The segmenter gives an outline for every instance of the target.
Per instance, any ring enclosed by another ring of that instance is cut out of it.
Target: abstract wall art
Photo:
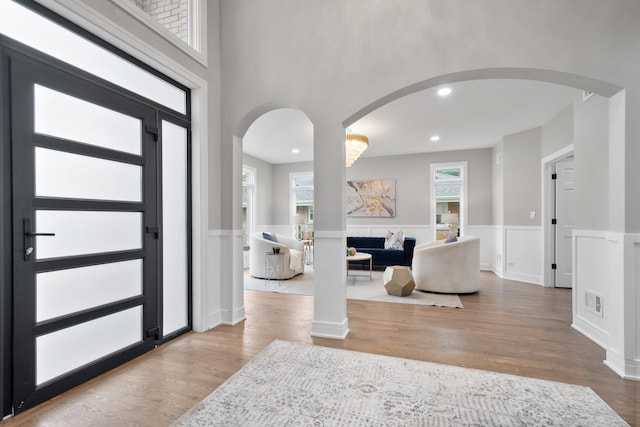
[[[347,181],[346,199],[347,213],[347,217],[395,217],[396,201],[395,180],[389,179],[373,179],[369,180],[355,180]]]

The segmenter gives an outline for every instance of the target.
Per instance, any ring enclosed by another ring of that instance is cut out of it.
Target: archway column
[[[611,312],[611,334],[606,351],[605,364],[621,376],[628,379],[640,380],[640,222],[638,218],[640,211],[640,201],[637,190],[640,173],[636,165],[639,153],[638,138],[640,127],[633,118],[637,116],[640,105],[629,101],[626,89],[611,97],[609,104],[609,140],[610,144],[609,159],[609,231],[606,236],[609,246],[608,258],[610,295],[611,301],[605,303],[605,311],[609,307],[615,307]]]
[[[311,336],[339,339],[345,339],[349,332],[346,302],[346,254],[345,183],[346,179],[344,141],[344,128],[339,124],[331,124],[313,119],[314,127],[314,301],[314,309]]]

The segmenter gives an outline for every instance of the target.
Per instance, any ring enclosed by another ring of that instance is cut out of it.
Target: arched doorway
[[[235,140],[238,145],[233,152],[242,152],[242,186],[241,207],[234,207],[241,212],[243,259],[243,279],[244,289],[280,291],[287,288],[281,286],[280,279],[292,279],[300,274],[296,280],[301,281],[311,262],[312,242],[309,237],[313,231],[313,124],[307,115],[296,106],[280,103],[271,103],[256,108],[248,114],[237,129]],[[265,255],[265,247],[271,248],[263,239],[264,233],[277,237],[281,244],[286,239],[292,239],[305,250],[296,254],[297,247],[288,248],[277,257]],[[234,172],[234,183],[238,176]],[[299,256],[300,262],[295,261]]]
[[[343,121],[343,126],[355,128],[360,119],[400,98],[424,90],[471,80],[498,79],[522,79],[566,86],[595,93],[605,105],[604,114],[600,108],[599,118],[604,118],[604,124],[600,128],[606,131],[600,134],[599,157],[585,150],[586,145],[576,141],[576,169],[589,170],[602,166],[601,163],[615,147],[624,146],[624,92],[622,87],[582,76],[546,70],[511,68],[473,70],[440,76],[422,81],[395,91],[371,103]],[[603,321],[593,318],[587,318],[590,314],[586,301],[598,300],[587,295],[589,288],[607,285],[599,285],[590,276],[589,260],[598,259],[608,250],[603,236],[589,231],[588,235],[574,234],[574,243],[583,251],[574,262],[574,272],[579,274],[574,280],[577,285],[573,292],[573,308],[574,326],[586,336],[599,343],[607,343],[607,338],[590,322],[601,322],[601,326],[606,327]],[[525,213],[534,218],[542,213],[542,222],[537,228],[535,237],[537,248],[534,247],[536,284],[546,284],[545,273],[549,247],[545,240],[547,234],[542,232],[550,218],[543,209],[539,208],[534,211]],[[576,135],[577,139],[589,138],[586,131],[589,125],[585,123],[593,112],[576,112],[578,130]],[[624,200],[613,194],[609,194],[605,189],[602,193],[608,205],[624,204]],[[615,228],[615,223],[607,222],[607,206],[598,207],[606,224],[597,224],[605,230]],[[594,215],[588,215],[588,209],[578,209],[583,224],[593,221]],[[576,100],[579,110],[590,110],[593,100]],[[615,307],[624,307],[624,301],[610,294],[610,302]],[[585,174],[578,174],[578,185],[582,179],[582,192],[590,183]],[[583,194],[581,201],[583,207],[596,208],[587,199],[594,199]],[[499,235],[496,244],[504,246],[509,236]],[[617,175],[613,169],[607,169],[602,179]],[[539,156],[537,166],[538,174],[543,168],[543,156]],[[606,290],[595,290],[593,294],[606,297]],[[594,237],[598,239],[597,248],[591,245]],[[500,157],[492,159],[494,163],[502,161]],[[500,262],[504,264],[508,261],[503,258]],[[375,136],[368,135],[372,141]],[[545,186],[539,182],[538,187]],[[615,365],[615,359],[610,364]],[[600,281],[606,283],[606,279]]]

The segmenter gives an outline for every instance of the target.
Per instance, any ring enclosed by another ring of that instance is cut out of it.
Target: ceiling
[[[504,136],[539,126],[543,124],[581,95],[581,91],[569,87],[535,81],[511,79],[487,79],[455,83],[447,86],[453,90],[449,96],[442,97],[437,94],[439,87],[423,90],[395,100],[372,112],[349,127],[353,132],[367,134],[370,144],[362,157],[370,157],[492,147]],[[243,152],[273,164],[313,161],[313,125],[304,113],[295,109],[285,108],[266,113],[253,123],[243,139]],[[429,141],[432,135],[441,136],[438,142]],[[300,153],[291,153],[295,147]]]

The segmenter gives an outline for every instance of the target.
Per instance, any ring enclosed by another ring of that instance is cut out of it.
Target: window
[[[136,6],[147,14],[161,25],[189,45],[189,33],[188,29],[190,23],[188,19],[189,4],[192,1],[186,0],[134,0]]]
[[[314,188],[314,179],[312,171],[303,173],[293,173],[290,175],[291,186],[292,222],[296,238],[303,240],[311,240],[313,231],[313,210]]]
[[[0,32],[46,54],[131,91],[183,114],[187,113],[188,98],[186,88],[182,88],[176,83],[157,76],[114,53],[44,17],[10,0],[0,0]]]
[[[110,0],[116,4],[147,26],[192,57],[206,66],[206,0]]]
[[[248,250],[250,245],[250,237],[254,228],[255,189],[256,177],[256,169],[247,166],[243,166],[242,183],[242,215],[243,237],[243,245],[245,250]]]
[[[462,236],[466,227],[467,211],[466,203],[467,183],[467,162],[460,162],[458,163],[432,164],[430,168],[430,189],[431,211],[431,223],[434,224],[434,235],[436,240],[446,239],[450,235]]]

